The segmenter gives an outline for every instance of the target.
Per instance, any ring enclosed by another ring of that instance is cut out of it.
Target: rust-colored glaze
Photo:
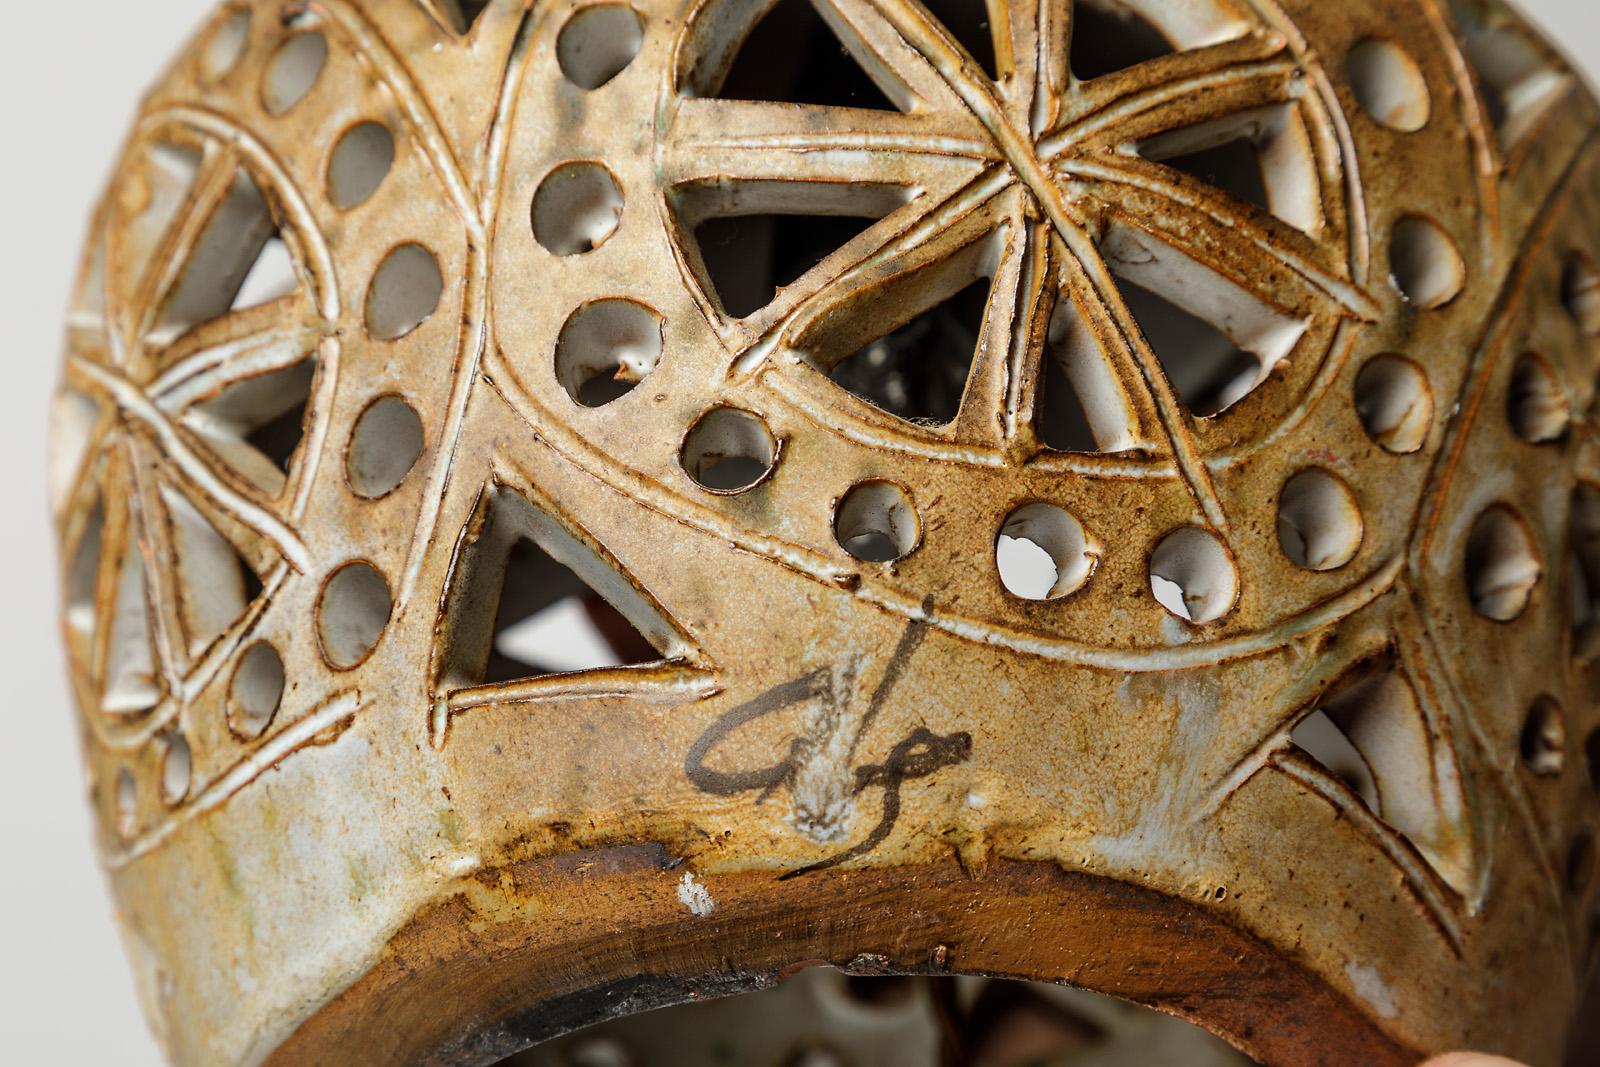
[[[1374,1063],[1469,1046],[1554,1064],[1597,952],[1600,697],[1600,108],[1537,33],[1491,0],[993,0],[985,7],[913,0],[549,0],[237,0],[222,6],[147,97],[92,231],[69,327],[51,490],[64,567],[65,630],[104,856],[151,1024],[176,1063],[333,1062],[370,1050],[465,1063],[604,1012],[602,990],[635,989],[639,1004],[751,985],[814,957],[919,970],[943,945],[950,968],[1077,983],[1179,1011],[1278,1064],[1312,1063],[1359,1040]],[[563,599],[621,662],[567,671],[509,641],[520,620]]]
[[[1374,1028],[1364,1012],[1298,965],[1207,912],[1152,891],[1042,864],[1000,862],[970,871],[953,861],[882,871],[832,871],[776,884],[759,873],[716,878],[717,911],[701,920],[685,912],[674,892],[682,872],[658,846],[632,846],[553,857],[479,875],[474,888],[420,915],[394,938],[382,962],[298,1031],[277,1053],[281,1062],[480,1062],[605,1016],[768,984],[796,961],[827,961],[862,974],[959,972],[1011,976],[1056,975],[1204,1021],[1262,1062],[1412,1064],[1422,1058]],[[611,918],[601,925],[593,921],[596,908]],[[1320,1040],[1338,1033],[1337,1047]]]

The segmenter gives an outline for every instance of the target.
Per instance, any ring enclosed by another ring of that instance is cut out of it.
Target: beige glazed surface
[[[640,1],[264,0],[222,6],[149,94],[92,228],[69,330],[51,470],[68,644],[104,858],[151,1023],[177,1063],[484,1062],[606,1016],[763,985],[817,960],[862,973],[985,974],[1064,982],[1183,1014],[1269,1064],[1401,1063],[1464,1046],[1555,1064],[1596,952],[1600,660],[1600,146],[1594,100],[1534,31],[1490,0],[990,0]],[[576,665],[541,658],[551,627],[592,630],[599,659]]]

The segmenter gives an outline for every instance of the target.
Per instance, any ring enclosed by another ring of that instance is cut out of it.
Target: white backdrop
[[[9,733],[0,746],[0,828],[0,1058],[10,1062],[143,1066],[159,1062],[138,1012],[101,876],[93,861],[77,743],[56,642],[55,561],[47,530],[43,476],[46,402],[57,373],[60,322],[87,213],[125,132],[137,96],[212,5],[212,0],[63,0],[39,4],[10,1],[0,73],[8,144],[0,168],[5,317],[12,325],[0,356],[12,384],[2,399],[9,417],[0,420],[0,459],[14,496],[0,534],[8,568],[3,665],[10,684]],[[1588,71],[1600,70],[1600,4],[1593,0],[1525,0],[1524,6]]]

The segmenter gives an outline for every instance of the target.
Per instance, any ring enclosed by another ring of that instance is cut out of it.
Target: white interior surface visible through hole
[[[1250,391],[1292,350],[1309,327],[1309,322],[1280,313],[1178,249],[1134,230],[1128,224],[1112,224],[1101,249],[1115,273],[1157,294],[1179,308],[1214,327],[1244,351],[1258,358],[1261,367],[1253,379],[1242,383],[1242,394]]]
[[[388,395],[375,400],[358,418],[346,456],[346,475],[351,486],[359,495],[370,498],[382,496],[399,486],[415,465],[424,446],[424,430],[417,412],[400,396]]]
[[[1024,599],[1045,600],[1064,596],[1080,588],[1088,579],[1098,561],[1099,549],[1090,542],[1081,525],[1063,509],[1044,503],[1034,503],[1018,508],[1009,515],[996,538],[995,559],[1001,582],[1009,592]]]
[[[569,596],[501,631],[495,638],[496,651],[511,659],[555,672],[576,671],[608,666],[620,666],[623,662],[592,622],[579,596]]]
[[[608,392],[595,393],[596,379],[610,379],[618,392],[626,392],[651,373],[662,356],[662,316],[644,304],[629,299],[609,298],[588,302],[574,311],[563,325],[558,338],[555,355],[555,373],[562,386],[573,400],[586,406],[598,406],[615,398]]]
[[[342,566],[326,583],[317,610],[318,635],[325,657],[335,669],[349,668],[363,660],[381,638],[389,621],[392,605],[387,583],[369,564],[359,561]]]
[[[381,340],[395,340],[408,334],[429,317],[438,306],[444,284],[436,259],[428,250],[417,244],[402,244],[390,252],[375,273],[367,296],[366,320],[369,333]]]
[[[596,163],[578,161],[557,166],[541,183],[533,199],[532,222],[536,240],[556,256],[568,256],[587,252],[603,243],[617,227],[624,207],[623,194],[616,181],[604,167]]]
[[[644,27],[642,18],[624,3],[603,3],[584,7],[575,12],[563,27],[557,39],[557,56],[561,69],[568,79],[583,89],[593,90],[607,83],[631,63],[643,43]]]
[[[1352,49],[1346,61],[1346,72],[1361,107],[1379,124],[1401,132],[1419,131],[1428,122],[1431,106],[1427,85],[1415,61],[1398,43],[1380,38],[1369,38]]]
[[[1150,577],[1152,593],[1160,604],[1178,618],[1197,624],[1215,621],[1231,610],[1239,594],[1238,574],[1232,559],[1216,535],[1202,528],[1191,526],[1174,531],[1162,540],[1150,558]]]
[[[258,737],[269,724],[281,701],[286,681],[282,658],[272,646],[263,641],[251,646],[241,658],[230,685],[229,722],[235,732],[246,738]]]
[[[235,9],[225,13],[213,28],[202,51],[202,62],[207,78],[215,80],[229,73],[240,61],[247,43],[251,22],[251,15],[247,10]]]
[[[1309,133],[1297,109],[1287,104],[1259,108],[1156,135],[1135,147],[1140,156],[1158,163],[1241,141],[1249,145],[1257,163],[1271,212],[1283,221],[1307,233],[1317,233],[1324,224],[1320,181]]]
[[[393,136],[385,125],[374,122],[365,122],[349,130],[341,137],[330,159],[327,178],[329,197],[336,207],[347,210],[364,202],[372,196],[388,174],[394,161],[395,147]]]
[[[299,282],[293,260],[282,237],[275,236],[268,239],[246,276],[232,304],[234,310],[258,306],[291,294],[297,289]]]
[[[319,78],[328,56],[328,43],[320,32],[310,31],[292,36],[281,46],[268,63],[262,86],[262,98],[269,112],[276,114],[285,113],[301,101],[310,91]]]
[[[1358,415],[1367,433],[1386,451],[1402,454],[1418,451],[1425,442],[1433,421],[1434,407],[1431,388],[1422,367],[1404,356],[1385,354],[1374,357],[1361,368],[1355,383],[1355,402]]]

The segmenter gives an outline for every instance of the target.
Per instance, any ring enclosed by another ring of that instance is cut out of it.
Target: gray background
[[[0,651],[11,697],[0,718],[10,723],[0,740],[0,1034],[0,1059],[13,1063],[156,1064],[158,1057],[138,1013],[101,875],[93,860],[74,716],[67,700],[56,636],[55,554],[49,538],[43,481],[46,402],[57,372],[61,318],[87,214],[123,137],[138,95],[213,4],[210,0],[63,0],[35,4],[9,0],[0,73],[5,116],[0,167],[0,245],[7,332],[0,349],[7,386],[0,428],[0,458],[12,498],[1,506],[0,541],[8,578],[0,592]],[[1600,3],[1595,0],[1524,0],[1526,9],[1589,71],[1600,70]]]

